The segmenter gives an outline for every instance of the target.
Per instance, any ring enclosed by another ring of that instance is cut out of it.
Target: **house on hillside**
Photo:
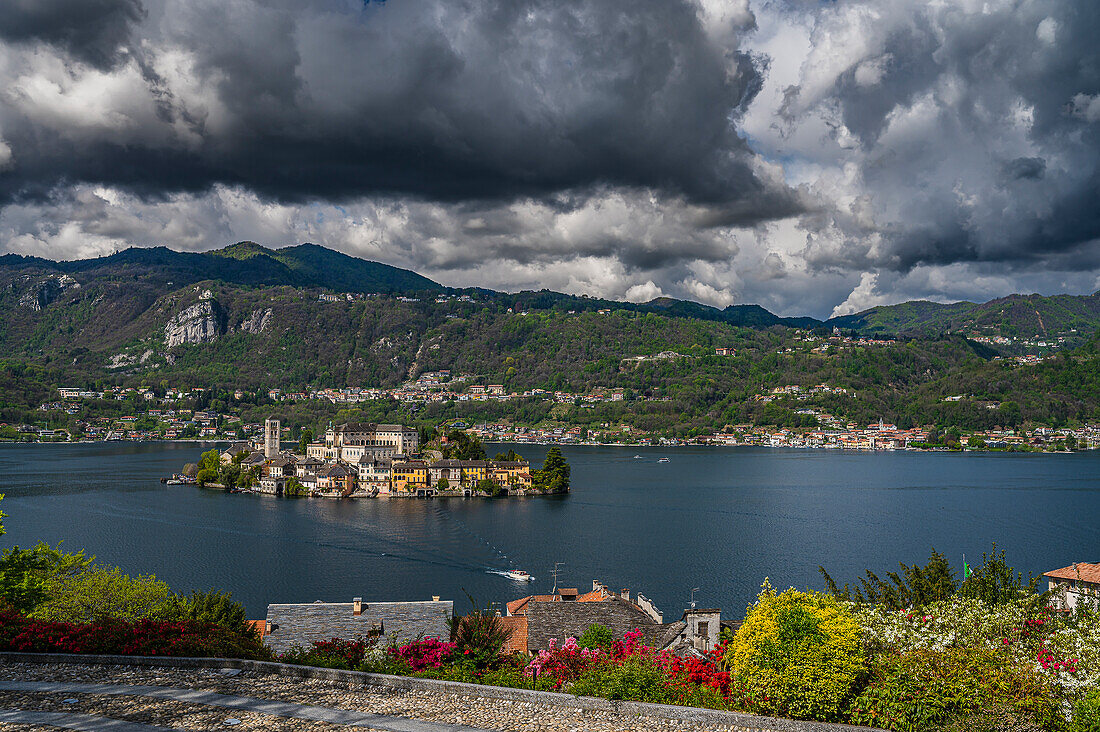
[[[1100,606],[1100,563],[1077,563],[1066,567],[1044,573],[1043,577],[1048,580],[1053,606],[1063,610],[1073,610],[1083,602],[1091,604],[1095,608]]]

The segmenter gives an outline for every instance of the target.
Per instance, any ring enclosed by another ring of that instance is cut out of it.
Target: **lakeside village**
[[[549,450],[542,470],[531,471],[529,463],[511,451],[489,460],[479,442],[460,432],[441,435],[438,442],[421,449],[419,431],[399,424],[347,423],[329,427],[322,441],[305,444],[304,452],[282,450],[280,420],[267,419],[261,440],[233,444],[220,451],[216,448],[204,453],[199,463],[185,466],[183,472],[164,482],[175,484],[195,484],[234,491],[289,496],[340,498],[519,496],[564,493],[569,491],[569,467],[556,448]],[[448,452],[473,456],[466,459],[445,457]]]
[[[790,429],[748,424],[727,425],[723,432],[680,438],[648,433],[628,424],[603,423],[594,428],[564,425],[530,427],[501,422],[472,424],[457,418],[440,427],[466,431],[484,441],[544,444],[651,446],[707,445],[874,450],[943,450],[948,449],[981,450],[1057,451],[1100,448],[1100,423],[1058,428],[1040,425],[1025,429],[1002,429],[938,432],[931,426],[902,429],[883,421],[866,425],[849,422],[805,403],[819,397],[849,396],[850,390],[821,383],[813,386],[783,385],[752,397],[760,403],[779,402],[797,414],[814,418],[818,427]],[[57,400],[40,405],[39,412],[62,411],[75,416],[82,412],[82,402],[94,400],[126,401],[133,405],[133,413],[118,417],[95,417],[79,421],[77,435],[66,429],[51,429],[47,423],[8,425],[0,423],[0,439],[27,441],[247,440],[261,438],[265,426],[226,412],[185,408],[204,396],[205,388],[168,388],[160,395],[148,388],[114,388],[102,392],[60,387]],[[468,384],[458,393],[454,384],[477,378],[441,371],[422,374],[417,380],[394,389],[350,388],[287,392],[272,388],[266,396],[275,403],[317,400],[347,407],[379,399],[412,404],[441,401],[472,402],[542,399],[583,407],[624,400],[624,389],[598,389],[588,394],[534,390],[510,394],[502,384]],[[972,401],[986,409],[997,409],[997,403],[980,402],[967,395],[945,396],[944,402]],[[647,358],[674,358],[680,354],[666,353]],[[239,390],[233,397],[239,400],[246,395]]]

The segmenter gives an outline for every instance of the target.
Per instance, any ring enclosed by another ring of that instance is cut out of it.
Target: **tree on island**
[[[559,447],[553,446],[547,452],[542,469],[532,472],[532,485],[537,490],[550,493],[561,493],[568,492],[570,485],[570,467],[564,458]]]
[[[306,454],[308,445],[314,440],[314,434],[312,429],[306,428],[301,431],[298,449],[299,454]]]
[[[483,479],[478,481],[477,486],[477,491],[493,497],[495,497],[501,494],[503,490],[501,486],[495,481],[491,479]]]
[[[447,443],[442,446],[443,458],[463,460],[487,460],[487,454],[480,440],[476,436],[472,436],[463,431],[455,430],[446,434]]]

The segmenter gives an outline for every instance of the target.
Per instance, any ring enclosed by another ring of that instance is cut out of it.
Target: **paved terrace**
[[[159,730],[285,730],[289,731],[376,730],[383,732],[685,732],[762,732],[771,730],[797,732],[856,732],[859,728],[756,717],[746,715],[582,698],[565,695],[248,662],[181,659],[123,659],[103,656],[101,664],[82,663],[72,657],[45,656],[22,662],[34,654],[0,654],[0,730],[58,729],[151,732]]]

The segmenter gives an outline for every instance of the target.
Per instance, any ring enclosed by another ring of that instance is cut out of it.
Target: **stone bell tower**
[[[264,450],[266,459],[272,459],[279,456],[280,448],[280,420],[268,418],[265,422],[265,448]]]

